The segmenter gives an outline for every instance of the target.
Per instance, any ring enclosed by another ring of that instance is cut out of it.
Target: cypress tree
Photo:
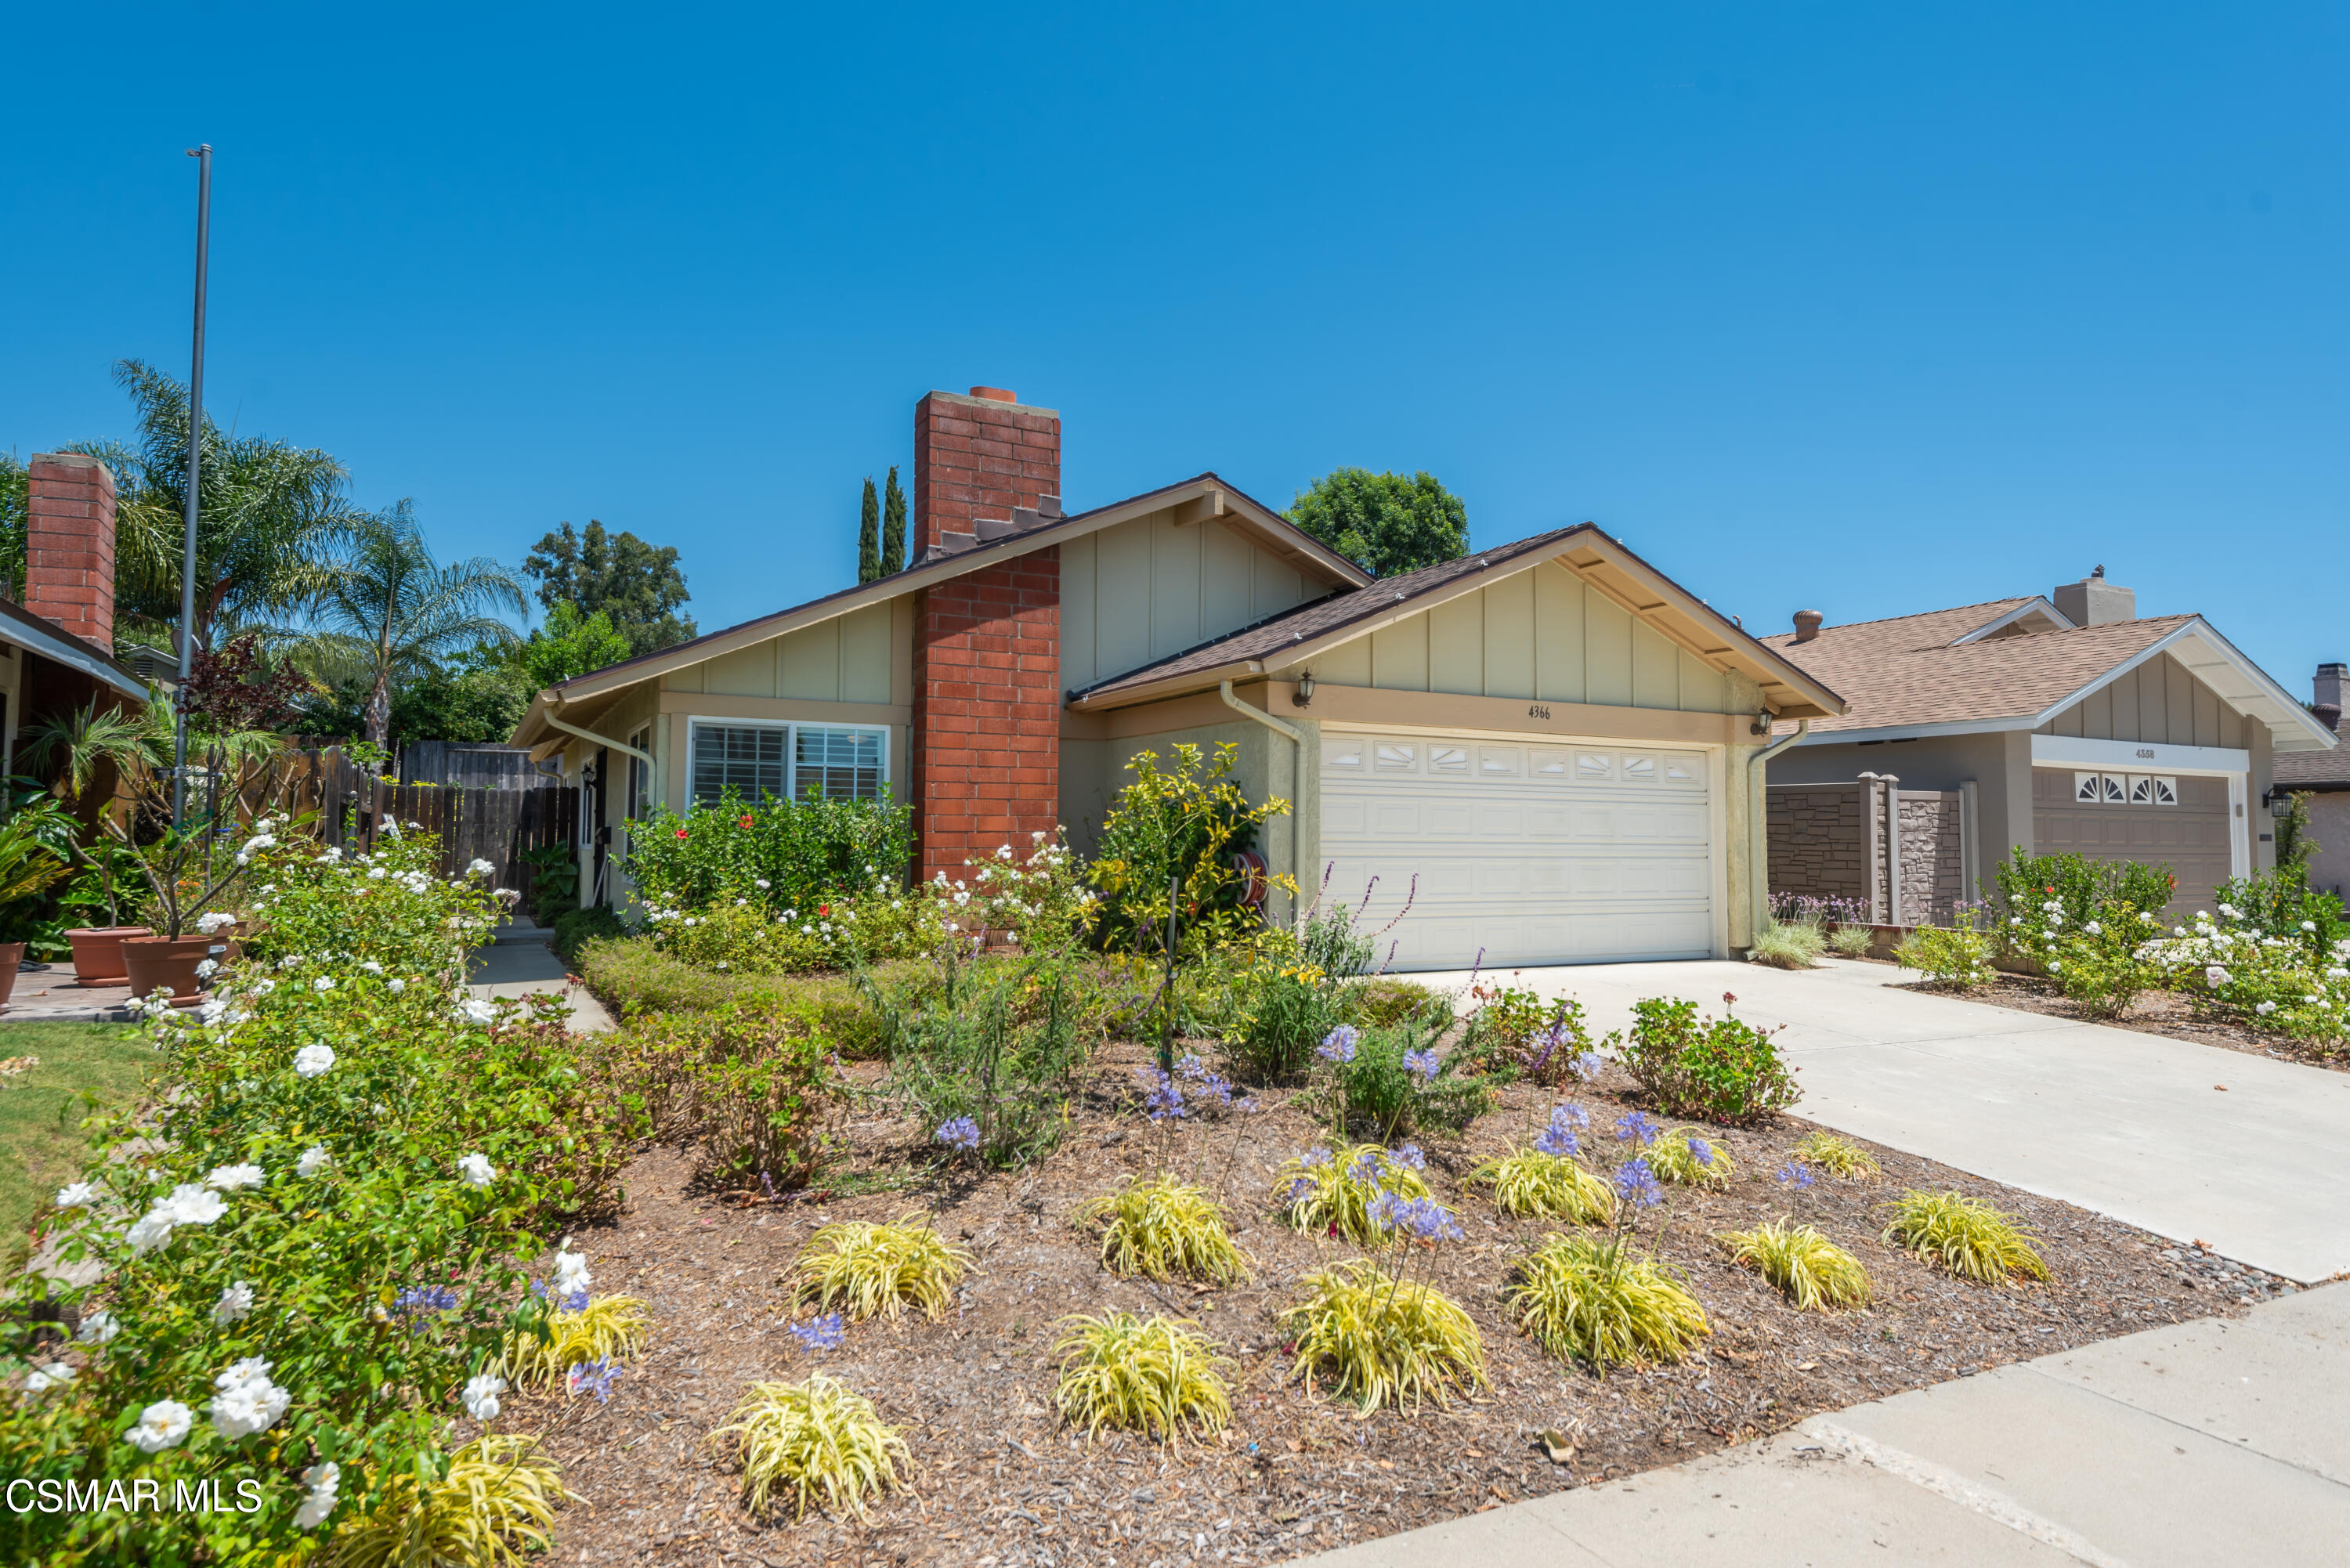
[[[880,559],[882,574],[889,575],[903,570],[906,565],[907,504],[905,494],[899,483],[897,466],[891,465],[887,479]]]
[[[858,580],[859,585],[873,582],[884,574],[879,549],[879,508],[873,482],[868,475],[864,481],[858,541]]]

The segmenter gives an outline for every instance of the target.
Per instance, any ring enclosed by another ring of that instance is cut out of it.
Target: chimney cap
[[[968,395],[974,398],[1008,403],[1017,404],[1016,394],[1010,389],[982,386],[972,386]]]
[[[1814,608],[1796,611],[1793,618],[1795,630],[1795,641],[1805,642],[1816,638],[1824,621],[1824,614]]]

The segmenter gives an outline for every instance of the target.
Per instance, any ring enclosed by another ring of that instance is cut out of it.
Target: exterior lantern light
[[[1294,705],[1302,708],[1309,706],[1313,696],[1315,681],[1309,670],[1301,673],[1296,683],[1293,699]]]

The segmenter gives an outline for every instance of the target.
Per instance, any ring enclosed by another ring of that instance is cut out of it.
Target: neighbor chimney
[[[1824,619],[1823,612],[1812,609],[1798,610],[1794,617],[1795,642],[1802,643],[1814,639],[1819,634]]]
[[[2343,706],[2343,690],[2345,679],[2350,679],[2350,664],[2330,662],[2317,666],[2314,685],[2314,707],[2316,718],[2330,730],[2339,732]]]
[[[29,462],[25,607],[111,655],[115,594],[116,489],[114,477],[99,460],[80,453],[35,453]]]
[[[1016,510],[1057,517],[1060,489],[1060,422],[1055,410],[1021,406],[1009,389],[975,386],[966,397],[933,390],[918,402],[915,421],[912,549],[916,562],[969,548],[980,540],[1011,532]]]
[[[2137,618],[2134,590],[2106,582],[2104,566],[2100,563],[2090,576],[2074,584],[2061,585],[2053,590],[2052,599],[2056,608],[2077,626],[2087,627],[2131,621]]]

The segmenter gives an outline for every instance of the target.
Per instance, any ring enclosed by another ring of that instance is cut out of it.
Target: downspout
[[[1301,730],[1241,701],[1234,692],[1232,680],[1226,679],[1220,683],[1220,696],[1225,705],[1287,738],[1293,742],[1291,802],[1293,814],[1292,877],[1302,885],[1298,852],[1302,826],[1298,814],[1303,810],[1298,795],[1302,781],[1302,763],[1305,736]]]
[[[1804,718],[1794,733],[1759,751],[1749,762],[1751,919],[1750,943],[1759,935],[1768,919],[1767,858],[1767,833],[1764,768],[1768,761],[1801,742],[1808,734],[1811,720]]]

